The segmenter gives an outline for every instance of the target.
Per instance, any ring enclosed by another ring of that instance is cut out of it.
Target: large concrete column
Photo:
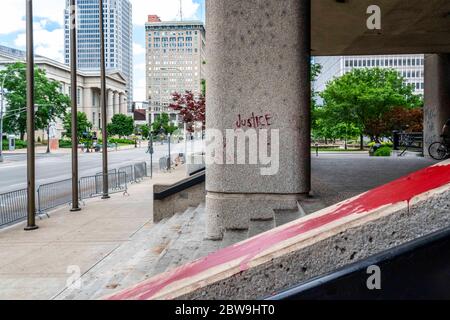
[[[208,216],[207,231],[209,238],[221,238],[225,229],[247,229],[251,219],[268,219],[274,216],[273,209],[297,209],[297,200],[310,191],[310,42],[310,0],[287,0],[282,2],[262,0],[207,0],[208,45],[207,50],[207,81],[208,85],[207,106],[207,141],[213,141],[210,134],[212,129],[221,130],[225,138],[227,128],[237,130],[239,121],[250,120],[241,128],[248,131],[249,126],[258,127],[258,136],[263,128],[272,130],[270,148],[275,144],[275,130],[279,131],[279,169],[274,175],[262,175],[260,168],[268,166],[259,164],[207,164],[206,187],[207,191],[206,208]],[[226,140],[225,145],[234,142]]]
[[[108,109],[107,118],[109,124],[114,114],[114,94],[112,90],[108,90],[107,93],[107,111]]]
[[[120,107],[120,113],[126,115],[128,111],[127,105],[126,102],[125,95],[124,93],[120,93],[119,99]]]
[[[89,120],[95,126],[97,125],[94,123],[93,114],[95,111],[93,104],[93,96],[92,88],[85,88],[84,91],[83,103],[80,109],[81,109],[82,112],[86,113],[88,121]]]
[[[119,92],[114,92],[114,114],[112,115],[119,114],[120,112],[121,105],[120,107],[120,105]]]
[[[440,136],[442,132],[442,128],[446,121],[446,120],[450,118],[450,54],[431,54],[425,56],[425,91],[424,122],[424,131],[425,153],[427,156],[430,144],[436,141],[440,141]]]

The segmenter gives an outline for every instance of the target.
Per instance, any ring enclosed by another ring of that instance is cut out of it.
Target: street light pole
[[[36,207],[35,198],[36,194],[35,181],[35,130],[34,115],[35,111],[34,100],[34,54],[33,31],[33,13],[32,0],[26,0],[26,44],[27,66],[26,74],[27,84],[27,201],[27,225],[25,228],[26,231],[36,230],[38,227],[35,222]]]
[[[106,87],[106,76],[105,53],[104,24],[103,23],[103,0],[99,0],[99,15],[100,19],[99,23],[100,31],[100,41],[101,49],[100,47],[101,81],[101,98],[102,120],[102,140],[103,148],[102,146],[103,164],[103,194],[102,199],[110,199],[109,192],[108,169],[108,160],[107,121],[107,110]]]
[[[76,212],[81,210],[79,203],[79,195],[78,172],[78,125],[77,112],[78,114],[77,105],[77,45],[76,26],[77,28],[76,19],[76,0],[71,0],[70,13],[70,17],[71,21],[70,26],[70,38],[71,54],[70,58],[71,62],[71,101],[72,123],[71,129],[72,133],[72,206],[71,211]]]

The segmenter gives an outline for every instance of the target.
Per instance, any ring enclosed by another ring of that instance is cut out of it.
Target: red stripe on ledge
[[[390,183],[367,192],[352,200],[344,202],[328,213],[308,220],[302,220],[297,223],[276,229],[272,232],[262,234],[247,241],[215,252],[206,257],[144,282],[134,287],[112,296],[107,299],[114,300],[134,299],[141,300],[150,299],[167,286],[175,282],[192,277],[212,268],[234,260],[241,259],[241,271],[248,269],[247,263],[260,253],[283,241],[328,224],[345,217],[356,214],[362,214],[384,206],[410,200],[419,195],[450,183],[450,163],[426,168]]]

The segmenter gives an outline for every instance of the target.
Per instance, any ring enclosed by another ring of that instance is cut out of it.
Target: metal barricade
[[[125,173],[126,175],[127,183],[131,183],[135,182],[134,172],[134,168],[133,165],[129,165],[129,166],[122,167],[118,169],[118,172],[121,173]]]
[[[87,199],[97,197],[103,195],[103,175],[98,175],[86,177],[82,177],[79,181],[80,199]],[[121,192],[127,193],[127,179],[126,173],[122,172],[108,174],[108,192],[111,194]]]
[[[148,176],[147,169],[147,164],[146,162],[142,162],[134,165],[134,174],[135,182],[137,182],[141,181],[146,177]]]
[[[38,212],[41,214],[50,209],[52,209],[65,204],[71,203],[72,199],[72,179],[67,179],[61,181],[40,185],[37,192],[38,194]]]
[[[0,226],[7,225],[25,219],[27,215],[27,189],[18,190],[1,194],[0,195]]]

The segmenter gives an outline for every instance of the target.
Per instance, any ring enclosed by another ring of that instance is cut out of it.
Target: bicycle
[[[433,159],[438,160],[443,160],[450,156],[450,141],[443,136],[442,137],[442,141],[432,143],[429,148],[429,154]]]

